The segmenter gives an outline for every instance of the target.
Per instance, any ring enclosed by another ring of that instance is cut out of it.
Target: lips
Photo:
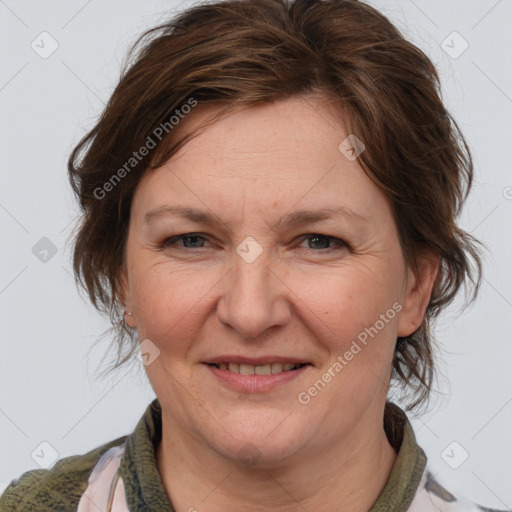
[[[285,358],[275,357],[269,360],[268,358],[248,358],[223,356],[218,358],[208,360],[203,365],[216,380],[230,389],[240,393],[261,393],[270,391],[300,379],[302,374],[312,367],[312,363],[307,362],[275,362],[276,359],[290,361],[290,358]],[[236,362],[232,361],[249,361],[265,363],[256,365]],[[232,360],[229,362],[225,359]]]
[[[274,355],[257,357],[258,358],[234,355],[223,355],[205,360],[204,363],[222,370],[243,375],[273,375],[284,372],[296,370],[306,365],[311,363],[307,360]]]
[[[279,363],[270,363],[263,365],[252,365],[223,362],[218,364],[212,363],[210,364],[220,369],[243,375],[271,375],[283,372],[284,371],[293,371],[307,364]]]
[[[311,362],[306,359],[288,357],[273,355],[257,357],[248,357],[236,355],[220,355],[204,360],[203,363],[208,364],[213,364],[218,365],[222,363],[232,363],[242,365],[259,366],[277,364],[275,363],[298,365],[311,364]]]

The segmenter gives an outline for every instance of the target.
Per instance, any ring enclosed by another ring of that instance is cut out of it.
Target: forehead
[[[173,203],[188,203],[191,207],[213,209],[217,214],[228,213],[227,204],[239,213],[245,209],[264,211],[290,210],[294,204],[303,209],[345,207],[351,209],[362,216],[368,216],[383,199],[380,191],[364,172],[357,160],[349,160],[338,147],[349,135],[342,111],[334,111],[331,105],[317,97],[303,98],[297,97],[270,104],[259,105],[233,113],[201,130],[198,135],[190,140],[160,168],[147,172],[139,185],[135,199],[144,206],[145,211]],[[186,134],[218,112],[219,107],[206,105],[198,107],[181,121],[177,128]]]
[[[348,128],[350,121],[339,106],[333,106],[332,100],[317,94],[313,95],[294,97],[266,104],[258,104],[230,114],[207,127],[202,129],[198,138],[190,140],[169,162],[176,162],[181,158],[203,156],[207,148],[210,161],[221,157],[225,160],[240,158],[280,159],[280,157],[290,159],[294,155],[297,160],[315,148],[316,152],[310,156],[318,160],[321,155],[325,153],[326,148],[330,148],[331,160],[327,155],[321,160],[332,161],[332,155],[338,153],[338,145],[348,134]],[[183,133],[187,133],[202,125],[221,110],[219,106],[205,104],[200,105],[180,122],[177,129]]]

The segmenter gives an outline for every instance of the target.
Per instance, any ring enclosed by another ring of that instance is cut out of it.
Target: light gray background
[[[0,267],[0,308],[2,332],[0,363],[0,492],[22,472],[39,467],[31,455],[45,441],[57,451],[59,458],[88,451],[112,439],[130,433],[154,395],[141,367],[100,381],[91,376],[104,352],[96,348],[87,359],[87,349],[109,325],[77,293],[71,274],[69,246],[65,244],[77,211],[67,180],[65,164],[71,148],[93,124],[118,80],[120,63],[129,45],[139,33],[190,2],[164,1],[30,1],[0,0],[0,104],[1,112],[0,135],[1,163],[0,218],[2,239]],[[489,248],[480,299],[460,317],[452,306],[435,328],[443,352],[441,369],[451,383],[440,382],[442,393],[425,416],[412,419],[417,437],[438,477],[451,490],[490,507],[512,508],[512,428],[512,357],[510,319],[512,314],[511,227],[512,213],[511,134],[512,96],[511,36],[512,8],[511,0],[372,0],[372,4],[393,20],[406,36],[426,52],[436,64],[442,79],[444,100],[465,134],[475,156],[476,182],[461,219],[461,225]],[[58,49],[45,60],[30,45],[45,30],[58,42]],[[50,238],[58,252],[44,263],[31,250],[42,237]],[[454,30],[469,44],[469,48],[455,59],[442,48],[451,45],[452,53],[463,47]],[[457,470],[450,467],[460,461],[464,449],[470,456]],[[458,444],[444,459],[440,454],[455,440]]]

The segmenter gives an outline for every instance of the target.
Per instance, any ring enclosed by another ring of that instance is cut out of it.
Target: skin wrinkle
[[[160,348],[160,356],[145,370],[162,407],[163,438],[157,450],[157,462],[166,491],[178,512],[193,506],[215,512],[227,509],[296,511],[298,501],[305,510],[325,510],[340,502],[346,512],[367,511],[383,490],[396,456],[386,437],[382,424],[396,337],[409,335],[422,320],[437,268],[435,259],[425,267],[420,283],[405,265],[389,202],[356,162],[347,161],[336,147],[347,135],[345,124],[320,103],[314,105],[295,98],[272,105],[259,106],[236,113],[209,127],[162,167],[144,175],[133,198],[127,246],[126,273],[122,279],[127,308],[134,313],[126,321],[138,330],[140,340],[148,338]],[[268,354],[298,354],[315,364],[297,379],[266,394],[239,394],[220,385],[200,361],[219,353]],[[313,209],[340,203],[370,217],[371,228],[362,230],[343,220],[269,233],[276,220],[294,208]],[[297,394],[309,388],[346,351],[359,332],[373,323],[397,301],[403,308],[308,405],[298,403]],[[234,233],[227,238],[220,231],[176,219],[171,224],[159,219],[159,227],[141,229],[144,213],[164,203],[207,207],[228,221]],[[159,238],[199,232],[212,242],[199,249],[157,249]],[[317,233],[352,241],[354,250],[307,249],[307,239],[297,242],[298,236]],[[265,250],[249,265],[234,250],[249,233]],[[262,453],[258,465],[250,469],[239,463],[238,451],[249,441]],[[182,131],[211,110],[198,108],[179,125]],[[320,179],[335,162],[335,169]],[[254,171],[265,179],[254,180]],[[202,504],[197,497],[209,497]]]

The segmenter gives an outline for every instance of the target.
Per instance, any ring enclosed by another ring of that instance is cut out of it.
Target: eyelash
[[[307,250],[318,252],[326,252],[328,253],[349,247],[347,243],[340,239],[330,236],[317,233],[312,233],[300,236],[303,241],[311,237],[323,238],[335,243],[338,246],[329,248],[317,250],[308,248]],[[161,244],[161,248],[165,249],[169,247],[176,246],[176,242],[177,242],[186,238],[202,238],[207,241],[207,237],[196,233],[188,233],[186,234],[179,235],[165,239]],[[202,249],[202,247],[194,248],[179,247],[179,250],[184,250],[188,249],[191,251]]]

